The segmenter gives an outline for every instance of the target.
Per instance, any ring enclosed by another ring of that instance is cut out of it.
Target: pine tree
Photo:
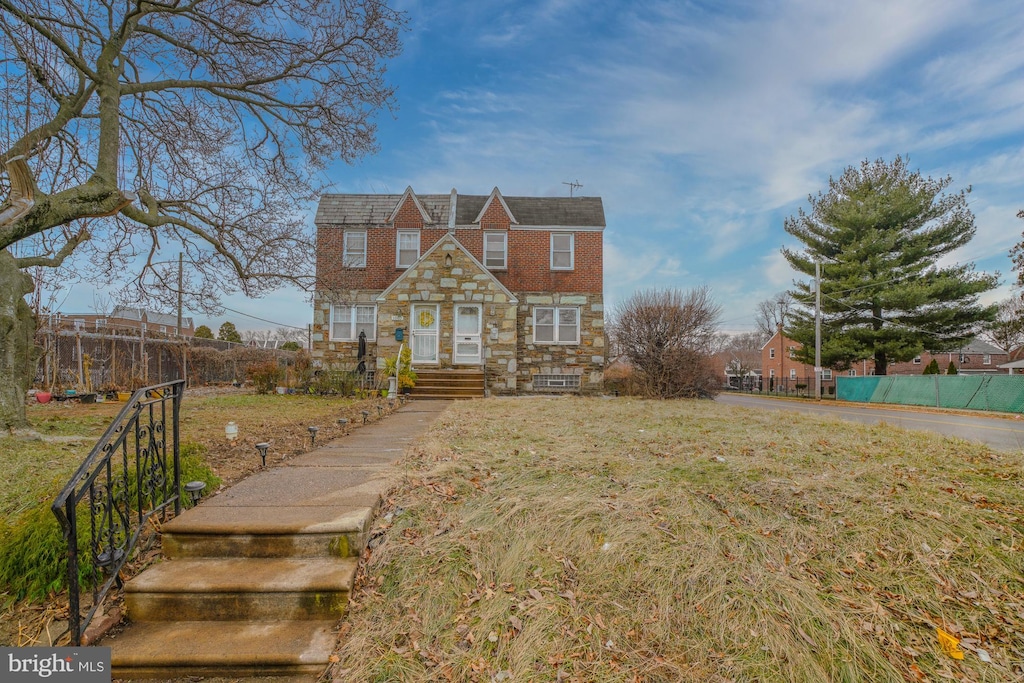
[[[200,326],[196,328],[194,333],[194,337],[198,338],[213,339],[214,337],[212,330],[208,326],[204,325],[200,325]]]
[[[998,276],[975,272],[973,263],[940,267],[939,259],[969,242],[975,233],[974,217],[968,207],[965,190],[951,194],[943,192],[952,182],[950,176],[936,180],[909,170],[900,156],[890,163],[883,160],[848,167],[839,178],[830,178],[828,191],[809,197],[810,211],[801,210],[785,220],[784,229],[803,243],[803,250],[783,248],[782,254],[797,271],[813,278],[816,262],[822,263],[822,365],[842,369],[861,359],[874,358],[876,375],[885,375],[889,361],[907,361],[926,350],[946,350],[959,347],[996,316],[996,306],[980,306],[979,295],[998,286]],[[791,293],[800,305],[792,317],[788,335],[803,344],[802,361],[814,359],[813,281],[798,282]]]
[[[940,374],[940,369],[938,365],[937,359],[933,358],[929,364],[925,368],[922,374],[925,375],[936,375]]]
[[[956,367],[952,361],[950,361],[946,371],[946,375],[957,375],[958,371]]]
[[[241,336],[232,322],[226,320],[220,327],[218,331],[218,339],[231,342],[240,343],[242,342]]]

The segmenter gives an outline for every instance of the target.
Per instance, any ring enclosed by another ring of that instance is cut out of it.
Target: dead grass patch
[[[970,443],[882,426],[868,426],[698,402],[564,399],[471,401],[453,406],[405,461],[406,479],[390,496],[380,519],[333,671],[336,681],[833,681],[1024,681],[1024,458]],[[960,638],[964,660],[944,655],[935,635],[938,627]]]

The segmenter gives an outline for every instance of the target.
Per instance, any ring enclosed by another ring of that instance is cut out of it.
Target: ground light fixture
[[[376,407],[378,414],[378,418],[382,417],[383,413],[383,409],[384,409],[382,404],[378,404],[374,407]]]
[[[347,418],[341,418],[337,421],[343,432],[343,434],[347,432],[347,425],[349,421]]]
[[[202,496],[202,491],[206,488],[206,483],[201,481],[190,481],[184,485],[184,491],[188,494],[192,507],[197,505]]]
[[[366,424],[368,420],[369,412],[368,410],[362,410],[361,412],[363,424]]]
[[[311,438],[311,449],[315,444],[315,439],[317,434],[319,430],[319,426],[309,426],[308,428]]]
[[[238,439],[239,431],[237,425],[234,421],[229,421],[225,428],[225,435],[227,440],[233,443]]]
[[[269,448],[270,444],[267,442],[262,442],[254,444],[262,461],[262,465],[265,469],[266,465],[266,460],[267,452]]]

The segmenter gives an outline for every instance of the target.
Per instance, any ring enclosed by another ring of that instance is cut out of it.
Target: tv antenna
[[[574,190],[579,189],[584,186],[578,182],[578,180],[570,182],[563,181],[562,184],[568,185],[570,189],[570,196],[572,199]]]

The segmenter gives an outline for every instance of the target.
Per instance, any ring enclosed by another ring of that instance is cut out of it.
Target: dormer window
[[[397,234],[397,245],[396,266],[400,268],[407,268],[415,263],[420,258],[420,232],[417,230],[413,231],[399,231]]]
[[[484,265],[490,269],[503,269],[507,268],[507,232],[484,232]]]

